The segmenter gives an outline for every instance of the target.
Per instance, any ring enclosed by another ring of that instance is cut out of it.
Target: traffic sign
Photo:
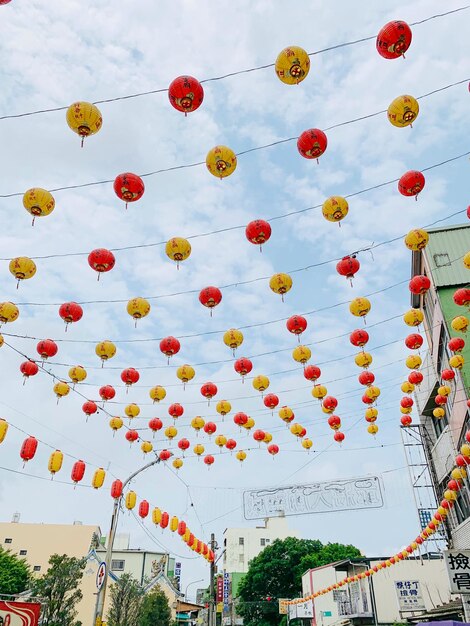
[[[101,562],[98,569],[96,577],[96,586],[98,590],[99,591],[102,587],[104,583],[106,575],[106,564],[105,562]]]

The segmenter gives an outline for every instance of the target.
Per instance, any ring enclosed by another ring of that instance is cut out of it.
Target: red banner
[[[38,626],[41,605],[38,603],[30,603],[14,602],[0,601],[0,623],[3,626]]]
[[[223,577],[219,576],[217,579],[217,603],[219,603],[223,601]]]

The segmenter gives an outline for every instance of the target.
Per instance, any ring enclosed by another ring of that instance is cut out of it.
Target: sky
[[[468,152],[469,9],[413,26],[413,40],[405,59],[385,60],[375,50],[375,35],[386,22],[396,18],[411,23],[464,6],[463,0],[398,2],[364,0],[361,11],[347,0],[326,2],[300,0],[293,8],[264,0],[216,6],[207,0],[97,2],[86,8],[77,1],[13,1],[1,9],[2,89],[0,93],[1,162],[0,299],[19,304],[20,319],[3,328],[1,414],[11,425],[1,449],[0,509],[6,522],[18,511],[23,522],[98,524],[107,533],[112,505],[108,487],[115,478],[123,479],[146,462],[137,442],[131,447],[124,438],[124,428],[113,437],[104,410],[86,420],[80,406],[105,383],[116,386],[116,399],[104,407],[112,415],[122,415],[126,404],[137,402],[142,411],[133,424],[143,439],[150,438],[147,419],[158,416],[169,427],[168,405],[180,401],[186,412],[177,422],[178,436],[203,445],[216,459],[211,469],[189,452],[179,473],[162,464],[140,475],[132,485],[139,497],[185,520],[197,536],[207,542],[212,531],[221,545],[224,528],[255,525],[243,519],[242,496],[245,490],[372,475],[381,476],[386,504],[381,509],[291,517],[288,521],[305,538],[352,543],[369,555],[393,553],[416,537],[419,525],[399,430],[400,383],[406,378],[403,313],[409,308],[410,255],[401,238],[412,227],[464,222],[468,198],[468,155],[429,170],[419,201],[399,195],[396,182],[350,197],[349,213],[340,226],[325,221],[319,207],[328,196],[354,194],[399,178],[406,170],[428,168]],[[381,389],[377,437],[368,434],[349,332],[365,325],[348,312],[350,299],[369,294],[373,309],[367,317],[374,374]],[[233,356],[222,340],[224,330],[242,327],[245,341],[235,355],[252,358],[254,374],[267,374],[281,405],[290,405],[315,445],[308,453],[275,414],[265,408],[259,393],[233,371]],[[305,313],[309,326],[302,337],[322,371],[321,380],[336,399],[346,441],[338,445],[300,367],[290,355],[298,340],[285,329],[286,317]],[[133,547],[168,550],[182,562],[183,585],[208,575],[208,565],[175,536],[124,512],[118,531],[131,533]],[[116,100],[99,104],[104,127],[83,146],[66,124],[64,110],[10,118],[16,114],[66,107],[77,101]],[[165,90],[174,78],[185,73],[203,80],[237,74],[204,83],[204,104],[186,117],[171,107]],[[282,48],[297,44],[312,53],[310,74],[300,85],[281,84],[271,66]],[[455,83],[461,83],[420,99],[420,113],[412,129],[392,127],[383,111],[399,94],[424,95]],[[290,138],[287,142],[239,155],[237,170],[223,181],[213,177],[202,163],[209,149],[221,143],[239,153]],[[228,451],[221,455],[206,434],[195,435],[188,422],[197,414],[217,423],[217,433],[235,438],[248,457],[242,466]],[[121,172],[145,173],[172,169],[145,177],[145,195],[126,209],[110,182],[82,187],[86,183],[113,180]],[[31,226],[31,217],[22,206],[23,191],[35,186],[51,189],[79,186],[54,192],[56,210]],[[23,384],[19,367],[25,356],[36,358],[36,341],[50,337],[58,342],[59,352],[36,377]],[[305,129],[327,129],[328,147],[319,164],[298,155],[295,138]],[[271,432],[281,451],[275,458],[231,422],[236,410],[252,415],[258,428]],[[68,368],[80,364],[87,369],[88,379],[58,403],[52,391],[54,377],[67,379]],[[393,241],[358,255],[362,267],[351,285],[334,271],[337,258],[389,240]],[[88,252],[99,247],[117,249],[115,268],[99,280],[87,262]],[[245,239],[244,225],[256,218],[272,220],[272,236],[261,251]],[[192,255],[178,268],[165,256],[163,243],[173,236],[191,237]],[[17,286],[7,267],[11,258],[25,255],[36,259],[37,275]],[[70,300],[85,302],[83,319],[65,331],[57,306]],[[198,302],[198,291],[209,284],[222,288],[223,299],[212,315]],[[152,309],[136,326],[125,310],[128,298],[149,296]],[[269,277],[276,272],[291,272],[294,286],[283,301],[269,289]],[[27,433],[41,440],[36,457],[24,468],[18,452]],[[168,334],[181,338],[181,350],[168,365],[157,344]],[[106,338],[117,343],[117,355],[102,368],[93,346]],[[48,456],[56,447],[66,454],[62,471],[51,482],[47,469]],[[73,489],[69,472],[76,458],[88,463],[84,484]],[[184,362],[195,366],[196,379],[184,389],[174,372]],[[119,375],[127,366],[140,370],[140,382],[126,392]],[[96,492],[89,486],[93,470],[102,466],[108,471],[105,486]],[[167,388],[166,401],[153,406],[147,391],[157,383]],[[219,392],[209,406],[198,390],[207,381],[216,382]],[[232,413],[222,422],[214,407],[219,398],[232,402]],[[152,442],[157,450],[170,446],[160,431]],[[367,41],[319,53],[326,48],[368,37]],[[127,95],[158,90],[151,94],[119,100]]]

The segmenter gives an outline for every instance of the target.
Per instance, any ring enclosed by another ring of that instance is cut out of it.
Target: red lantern
[[[364,404],[370,405],[374,403],[376,399],[376,398],[368,396],[364,394],[361,399]]]
[[[444,369],[441,373],[441,377],[443,381],[449,381],[454,379],[455,377],[455,372],[452,370],[448,369]]]
[[[416,295],[424,295],[429,289],[431,285],[431,281],[427,276],[423,275],[416,275],[410,280],[409,284],[409,288],[410,292]]]
[[[460,454],[456,456],[455,461],[456,465],[459,467],[464,467],[470,464],[470,458]]]
[[[368,343],[369,339],[369,335],[366,330],[360,329],[355,329],[350,335],[350,343],[357,347],[362,347]]]
[[[190,447],[190,443],[188,439],[184,438],[182,438],[178,443],[178,448],[180,449],[184,452],[185,451]]]
[[[162,514],[160,522],[160,526],[163,530],[164,529],[168,526],[169,522],[169,515],[165,510]]]
[[[264,404],[267,408],[272,409],[273,409],[279,404],[279,400],[278,396],[272,393],[268,393],[263,399]]]
[[[82,406],[82,410],[87,416],[87,418],[92,414],[96,413],[98,409],[97,405],[94,401],[88,400]]]
[[[140,502],[139,507],[138,513],[141,518],[143,519],[147,517],[149,513],[149,502],[145,500],[144,500]]]
[[[368,386],[372,385],[375,380],[375,376],[372,372],[368,370],[364,370],[358,377],[358,380],[361,385]]]
[[[244,357],[237,359],[234,363],[234,368],[237,373],[241,375],[243,380],[244,376],[251,372],[253,367],[252,361]]]
[[[216,395],[218,390],[216,385],[211,382],[207,382],[209,383],[206,383],[201,386],[200,391],[203,396],[204,397],[208,399],[210,405],[210,400]]]
[[[411,350],[416,350],[420,348],[423,344],[424,339],[423,338],[420,334],[416,333],[412,333],[405,338],[405,346]]]
[[[263,430],[257,429],[259,430],[255,430],[253,434],[253,439],[259,443],[261,443],[265,438],[266,434]]]
[[[404,396],[401,400],[400,403],[401,407],[406,408],[410,408],[412,407],[414,403],[412,398],[408,396]]]
[[[152,431],[154,437],[155,432],[159,431],[163,426],[162,420],[158,418],[153,418],[149,420],[148,425],[149,427]]]
[[[302,132],[297,141],[297,147],[299,152],[304,158],[311,159],[317,159],[318,164],[318,159],[326,150],[328,142],[325,133],[319,129],[313,128]]]
[[[342,276],[344,276],[349,279],[352,287],[352,280],[360,268],[360,263],[354,255],[352,256],[345,256],[337,263],[336,268],[337,272]]]
[[[168,336],[160,341],[160,349],[163,354],[168,357],[168,362],[171,357],[179,352],[181,346],[179,340],[172,336]]]
[[[376,42],[376,47],[379,54],[386,59],[394,59],[404,55],[411,43],[412,37],[412,33],[410,28],[406,22],[400,20],[396,20],[388,23],[379,31]]]
[[[137,174],[129,173],[123,173],[117,176],[114,182],[114,190],[117,196],[126,203],[126,209],[129,202],[135,202],[141,198],[145,190],[144,182]]]
[[[321,375],[321,371],[319,367],[314,365],[307,365],[304,369],[304,376],[307,380],[312,381],[316,381]]]
[[[306,436],[307,432],[307,431],[304,427],[300,427],[302,428],[298,431],[297,436],[300,439]]]
[[[337,406],[338,402],[336,398],[332,396],[326,396],[323,400],[322,405],[325,409],[332,412]]]
[[[435,396],[435,402],[438,406],[442,406],[446,404],[448,400],[448,398],[439,394]]]
[[[88,258],[88,262],[91,268],[98,272],[98,281],[100,277],[100,274],[106,272],[110,271],[114,267],[115,263],[115,258],[113,254],[110,250],[104,249],[95,249],[89,254]]]
[[[465,345],[465,341],[463,338],[457,337],[453,337],[448,343],[448,349],[453,353],[459,353],[464,349]]]
[[[199,298],[200,303],[204,306],[210,309],[210,314],[212,317],[212,310],[215,306],[219,305],[222,299],[222,292],[216,287],[212,286],[208,286],[200,291]]]
[[[63,319],[66,324],[66,331],[68,324],[73,323],[78,321],[82,318],[83,314],[83,309],[78,303],[74,302],[63,303],[59,308],[59,316]]]
[[[402,425],[405,427],[407,427],[411,425],[412,421],[412,419],[410,415],[403,415],[400,420]]]
[[[25,439],[22,445],[20,452],[20,456],[24,463],[24,464],[29,461],[33,459],[36,453],[38,445],[38,442],[36,438],[32,436]]]
[[[241,412],[239,412],[234,415],[233,419],[234,423],[240,427],[244,426],[248,421],[248,417],[245,413]]]
[[[425,180],[424,176],[421,172],[417,171],[408,171],[400,177],[398,184],[398,189],[401,194],[408,197],[415,196],[416,201],[419,194],[425,186]]]
[[[192,533],[190,533],[186,543],[190,546],[192,546],[195,540],[194,534]]]
[[[74,463],[71,473],[71,478],[74,483],[76,484],[82,480],[83,479],[86,467],[85,463],[81,460],[79,460]]]
[[[128,430],[125,435],[125,437],[131,444],[136,441],[139,437],[138,432],[134,430]]]
[[[172,455],[172,454],[169,450],[165,449],[159,453],[159,458],[164,462],[168,460]]]
[[[470,430],[466,432],[465,437],[466,440],[469,444],[470,442]]]
[[[296,335],[300,338],[300,335],[306,330],[307,326],[307,320],[303,317],[299,315],[293,315],[287,320],[286,325],[288,331]]]
[[[206,422],[204,425],[203,430],[204,428],[204,432],[210,436],[214,434],[216,432],[217,428],[216,424],[212,422]]]
[[[414,370],[408,375],[408,382],[415,385],[419,385],[423,380],[423,375],[421,372]]]
[[[178,403],[174,403],[169,406],[168,411],[169,415],[174,419],[176,419],[182,416],[184,412],[184,409],[182,405]]]
[[[115,499],[119,499],[122,495],[123,488],[123,484],[121,480],[117,479],[115,480],[114,480],[111,486],[111,497]]]
[[[246,227],[246,236],[249,241],[255,245],[259,245],[261,250],[263,244],[268,241],[271,236],[271,227],[269,223],[263,220],[258,219],[249,223]]]
[[[184,536],[185,532],[186,532],[187,526],[185,522],[184,521],[180,521],[178,525],[177,531],[180,536]]]
[[[237,442],[233,439],[228,439],[225,445],[226,448],[232,451],[232,450],[236,448],[237,444]]]
[[[454,491],[458,491],[460,490],[462,486],[462,482],[452,479],[448,481],[447,486],[448,489]]]
[[[340,431],[336,431],[334,434],[334,440],[339,443],[340,443],[345,439],[345,435],[341,432]]]
[[[461,306],[468,306],[470,303],[470,289],[466,288],[461,288],[457,290],[456,290],[453,296],[453,299],[456,305]]]
[[[128,387],[135,383],[139,380],[140,376],[139,372],[134,368],[127,368],[122,371],[121,375],[121,379],[126,385]]]
[[[188,112],[192,112],[199,108],[203,101],[204,95],[204,91],[200,82],[195,78],[191,76],[179,76],[173,80],[168,89],[168,95],[171,105],[177,110],[185,113],[185,117]]]
[[[58,351],[57,344],[53,340],[49,339],[45,339],[38,342],[37,347],[37,351],[43,360],[45,360],[56,355]]]
[[[341,419],[338,417],[340,416],[332,415],[328,418],[328,423],[331,429],[335,430],[335,431],[340,429],[341,425]]]
[[[104,385],[106,386],[102,386],[99,390],[99,394],[103,401],[105,401],[110,400],[114,398],[116,393],[114,388],[110,385]]]
[[[267,449],[269,454],[270,454],[273,456],[277,455],[279,452],[279,446],[276,444],[270,444]]]
[[[213,456],[209,454],[204,457],[204,463],[209,466],[211,466],[214,462],[215,461],[214,456]]]
[[[39,370],[39,369],[38,365],[33,361],[29,360],[24,362],[20,365],[20,370],[24,377],[24,381],[31,376],[33,376],[37,374]]]

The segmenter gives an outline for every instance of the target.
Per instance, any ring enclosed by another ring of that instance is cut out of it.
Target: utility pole
[[[216,614],[215,609],[215,584],[214,586],[215,578],[216,567],[215,560],[216,562],[215,556],[210,565],[210,576],[209,597],[209,601],[208,626],[215,626],[216,622],[215,618]],[[214,533],[211,533],[210,548],[215,555],[216,546],[215,537]]]

